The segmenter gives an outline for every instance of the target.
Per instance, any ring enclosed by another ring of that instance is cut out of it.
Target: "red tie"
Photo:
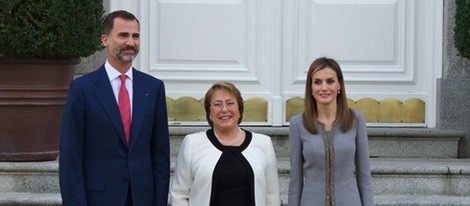
[[[131,117],[130,100],[128,92],[126,88],[125,82],[127,77],[125,74],[121,74],[123,75],[120,75],[121,83],[118,99],[118,104],[124,128],[126,141],[129,145],[130,134],[131,122]]]

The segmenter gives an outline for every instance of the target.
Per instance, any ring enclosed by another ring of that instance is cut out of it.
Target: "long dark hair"
[[[346,91],[342,71],[338,63],[334,59],[323,57],[321,57],[312,62],[310,66],[307,74],[305,87],[304,108],[304,113],[302,114],[304,127],[312,134],[317,134],[318,114],[318,107],[315,99],[312,94],[312,81],[313,75],[317,72],[326,68],[332,68],[336,73],[337,78],[340,84],[341,91],[340,94],[337,94],[337,104],[336,119],[340,124],[342,132],[348,132],[352,127],[355,116],[354,112],[349,108],[347,101]]]

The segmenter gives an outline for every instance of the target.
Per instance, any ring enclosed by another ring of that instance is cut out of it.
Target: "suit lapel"
[[[107,74],[103,65],[97,72],[97,77],[94,82],[96,86],[95,91],[94,89],[94,94],[96,98],[110,119],[114,127],[123,143],[127,145],[125,138],[124,129],[121,118],[120,113],[113,91]]]
[[[150,97],[150,90],[147,85],[146,78],[143,77],[143,74],[133,68],[133,111],[132,117],[131,136],[131,148],[137,140],[141,128],[143,123],[144,116]]]

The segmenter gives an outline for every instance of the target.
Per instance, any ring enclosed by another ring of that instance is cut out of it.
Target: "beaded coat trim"
[[[335,187],[334,183],[335,159],[334,151],[335,129],[336,121],[333,123],[331,132],[328,133],[326,132],[324,124],[321,124],[323,143],[324,141],[325,155],[325,162],[326,166],[325,179],[325,187],[326,191],[325,200],[325,206],[336,206],[335,199]],[[326,135],[330,134],[330,136],[329,137]]]

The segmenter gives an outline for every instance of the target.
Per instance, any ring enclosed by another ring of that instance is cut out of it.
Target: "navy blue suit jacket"
[[[108,77],[105,69],[102,65],[98,70],[78,78],[71,83],[65,108],[61,128],[60,152],[59,161],[59,176],[62,201],[65,206],[74,205],[84,206],[89,205],[125,205],[126,199],[129,187],[131,187],[133,202],[135,206],[167,206],[170,172],[168,123],[167,118],[165,89],[162,81],[137,70],[133,69],[133,110],[130,143],[128,148],[125,138],[124,130],[118,106]]]

